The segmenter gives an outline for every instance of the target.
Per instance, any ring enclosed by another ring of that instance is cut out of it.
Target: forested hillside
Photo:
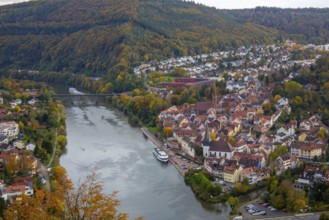
[[[218,10],[189,2],[183,2],[176,0],[157,1],[145,0],[47,0],[0,7],[0,68],[4,67],[93,73],[97,72],[103,74],[116,64],[131,64],[137,61],[146,61],[151,59],[200,53],[220,48],[231,47],[249,43],[271,42],[275,33],[257,25],[238,22],[232,17]]]
[[[278,25],[257,21],[257,14],[250,19],[247,15],[252,12],[243,11],[242,15],[234,11],[219,10],[190,2],[184,2],[179,0],[48,0],[42,0],[12,5],[2,6],[0,12],[0,69],[33,69],[65,72],[84,73],[88,75],[108,75],[109,80],[114,81],[120,73],[131,73],[130,67],[140,62],[167,57],[198,54],[214,50],[230,48],[250,44],[271,43],[278,39],[280,32],[290,30],[289,28],[277,29]],[[319,20],[328,27],[328,10],[309,10],[314,19],[309,19],[301,24],[307,27],[321,27],[315,23]],[[319,35],[319,42],[329,38],[326,29]],[[298,37],[302,39],[314,38],[304,33],[299,33]],[[290,14],[290,11],[282,11],[277,15],[282,17],[286,13]],[[269,20],[276,20],[273,13]],[[269,28],[261,25],[267,25],[274,28]]]
[[[316,9],[312,8],[304,9],[286,9],[272,8],[258,7],[254,9],[238,10],[230,10],[226,12],[234,16],[244,22],[246,21],[272,28],[278,30],[281,36],[281,37],[294,39],[299,41],[301,43],[310,43],[321,44],[328,43],[329,37],[329,8],[323,9]]]

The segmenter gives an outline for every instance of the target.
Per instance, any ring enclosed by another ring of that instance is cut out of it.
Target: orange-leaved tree
[[[108,219],[123,220],[127,219],[127,215],[123,213],[118,213],[117,208],[119,204],[119,200],[115,199],[115,192],[109,195],[103,194],[103,185],[97,181],[97,175],[94,171],[81,183],[79,183],[77,189],[70,188],[65,186],[66,183],[64,183],[64,188],[65,216],[71,219]]]

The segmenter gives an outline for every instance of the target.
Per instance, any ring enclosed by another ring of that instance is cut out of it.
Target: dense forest
[[[247,21],[256,24],[275,29],[280,33],[279,37],[282,39],[286,39],[288,38],[296,40],[301,43],[308,44],[306,43],[324,44],[328,43],[329,35],[329,8],[323,9],[308,8],[302,9],[284,9],[274,8],[258,7],[254,9],[236,10],[230,10],[225,12],[232,15],[243,22]]]
[[[221,47],[230,47],[245,44],[249,42],[258,43],[271,38],[268,31],[251,24],[240,24],[231,19],[225,18],[217,11],[207,7],[179,1],[102,0],[98,1],[58,0],[40,1],[2,7],[0,14],[0,53],[1,59],[0,67],[28,68],[33,69],[94,73],[103,74],[107,72],[109,68],[119,63],[124,64],[132,64],[136,61],[147,61],[151,59],[200,53]],[[246,32],[245,36],[240,35],[241,31]]]
[[[82,1],[75,0],[41,0],[0,7],[0,69],[35,69],[49,71],[83,73],[89,76],[101,76],[108,75],[108,80],[115,82],[122,69],[129,70],[128,66],[133,66],[145,61],[169,57],[198,54],[215,50],[232,48],[242,45],[266,43],[272,43],[284,36],[305,40],[316,40],[316,42],[323,42],[328,39],[328,22],[329,16],[328,9],[304,9],[296,10],[262,9],[234,11],[220,10],[191,2],[176,0],[89,0]],[[124,71],[131,75],[132,71]]]

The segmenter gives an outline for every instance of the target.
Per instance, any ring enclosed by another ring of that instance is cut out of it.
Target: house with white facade
[[[291,155],[295,155],[297,157],[301,159],[310,160],[312,160],[316,158],[321,158],[325,152],[325,146],[321,144],[310,143],[300,142],[296,142],[290,146],[290,151]]]
[[[32,196],[34,192],[33,188],[29,186],[25,183],[19,183],[21,184],[16,184],[5,187],[1,190],[1,197],[6,201],[10,201],[15,198],[20,196],[20,195],[24,194],[28,196]]]
[[[36,147],[35,144],[31,143],[30,143],[26,145],[26,150],[30,151],[34,151],[35,147]]]
[[[13,121],[8,121],[10,122],[1,122],[0,125],[0,135],[3,135],[7,137],[13,137],[18,135],[19,133],[19,127],[17,123]]]

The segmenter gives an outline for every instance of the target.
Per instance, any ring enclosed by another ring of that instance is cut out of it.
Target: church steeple
[[[209,155],[210,142],[211,140],[209,130],[208,124],[206,124],[206,129],[205,133],[204,138],[201,144],[202,146],[203,151],[203,155],[204,157],[208,157]]]
[[[208,124],[206,124],[206,129],[204,138],[202,142],[202,145],[205,146],[209,146],[211,140],[210,135]]]

